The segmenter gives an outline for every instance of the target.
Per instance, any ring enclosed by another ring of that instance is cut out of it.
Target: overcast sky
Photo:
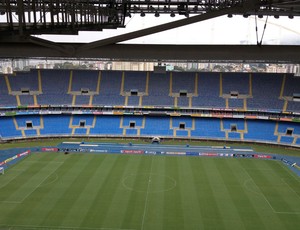
[[[232,19],[225,16],[216,18],[200,22],[159,33],[123,42],[126,43],[151,44],[242,44],[256,44],[256,29],[254,16],[247,18],[234,15]],[[173,19],[168,15],[162,15],[159,17],[155,17],[151,14],[141,18],[139,15],[133,15],[132,18],[126,17],[126,28],[122,28],[109,30],[105,30],[100,32],[80,32],[79,36],[56,35],[38,36],[52,41],[61,42],[90,42],[134,31],[141,29],[184,18],[184,16],[177,16]],[[263,44],[273,44],[300,45],[300,17],[295,17],[294,19],[290,19],[287,17],[283,17],[276,19],[273,17],[269,17],[263,40]],[[266,15],[263,19],[258,19],[258,40],[260,40],[263,32],[264,25],[266,20]]]

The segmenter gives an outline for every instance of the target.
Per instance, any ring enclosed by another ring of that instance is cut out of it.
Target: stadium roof
[[[277,18],[283,16],[291,18],[300,16],[300,0],[191,0],[181,1],[173,0],[141,1],[119,0],[31,0],[24,1],[20,0],[1,0],[0,5],[0,57],[7,58],[45,57],[52,58],[96,58],[120,60],[154,60],[227,61],[261,62],[265,61],[275,63],[281,62],[300,63],[300,46],[263,45],[258,41],[257,45],[148,45],[118,44],[121,42],[160,32],[225,15],[241,15],[245,17],[254,16],[260,18],[265,15]],[[157,16],[161,14],[168,14],[172,17],[176,15],[184,15],[185,18],[160,25],[103,39],[85,44],[63,43],[52,42],[32,36],[42,34],[76,34],[80,31],[101,31],[105,29],[125,28],[125,18],[134,14],[139,14],[143,16],[150,14]]]

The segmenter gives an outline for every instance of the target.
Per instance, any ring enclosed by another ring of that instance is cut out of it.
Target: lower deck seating
[[[79,135],[90,136],[143,136],[151,137],[155,136],[195,138],[207,139],[230,140],[267,142],[277,144],[300,145],[300,123],[294,122],[281,122],[261,120],[227,119],[207,118],[152,116],[131,116],[104,115],[100,116],[88,115],[29,115],[25,116],[7,117],[0,117],[0,137],[4,139],[33,137],[58,135],[59,136],[74,136]]]

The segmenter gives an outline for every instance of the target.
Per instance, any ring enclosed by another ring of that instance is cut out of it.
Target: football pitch
[[[120,230],[217,229],[252,229],[293,230],[300,229],[300,178],[279,161],[267,160],[227,158],[215,158],[176,156],[130,155],[120,154],[73,154],[51,153],[35,153],[5,171],[5,175],[0,175],[0,229],[45,229]]]

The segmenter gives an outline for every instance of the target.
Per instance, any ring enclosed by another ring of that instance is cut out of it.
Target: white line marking
[[[36,186],[35,187],[33,190],[24,196],[22,200],[18,201],[0,201],[2,203],[8,203],[17,204],[21,203],[27,198],[39,187],[41,187],[39,186],[54,173],[56,172],[59,167],[64,163],[62,162],[55,170],[48,174],[48,176],[47,176]]]
[[[21,203],[35,191],[45,180],[46,182],[46,178],[47,180],[51,175],[57,171],[57,169],[64,163],[61,163],[55,170],[48,174],[48,176],[43,179],[33,190],[24,197],[21,201]]]
[[[253,182],[256,187],[258,188],[258,190],[266,202],[270,207],[274,214],[275,212],[276,214],[276,211],[272,206],[263,193],[260,188],[255,182],[246,170],[241,166],[240,166],[248,176]]]
[[[287,165],[282,165],[284,164],[280,161],[275,161],[283,168],[294,178],[299,182],[300,182],[299,179],[299,177],[295,177],[297,176],[293,174],[295,173],[290,172],[292,171],[285,166]]]
[[[299,199],[300,197],[296,191],[286,182],[284,178],[281,178],[282,181],[286,184],[289,189],[290,187],[290,190],[294,192],[296,195],[296,197],[297,195]]]
[[[278,211],[274,212],[278,214],[282,214],[295,215],[300,215],[300,212],[276,212]]]
[[[173,182],[173,185],[168,187],[167,188],[153,191],[149,191],[149,193],[154,193],[167,192],[173,189],[177,186],[177,183],[175,179],[169,176],[162,174],[151,173],[152,179],[152,181],[154,176],[154,179],[157,175],[159,177],[163,177],[167,178]],[[139,189],[134,188],[127,185],[126,182],[130,177],[138,175],[149,175],[149,173],[133,173],[135,174],[130,174],[124,177],[122,181],[122,184],[125,189],[136,192],[147,192],[147,190]],[[149,176],[148,177],[149,179]]]
[[[145,202],[143,215],[142,220],[141,230],[145,229],[144,228],[144,225],[145,219],[147,208],[149,193],[149,188],[151,181],[151,177],[153,162],[153,156],[152,156],[150,169],[150,173],[149,175],[147,187],[146,196]]]
[[[20,173],[18,173],[14,176],[10,178],[11,179],[6,182],[8,183],[2,184],[1,183],[0,189],[2,189],[3,188],[13,180],[23,172],[26,170],[14,170],[18,172]]]
[[[24,163],[56,163],[61,164],[65,162],[63,161],[24,161]]]
[[[56,172],[55,174],[55,179],[54,180],[47,183],[46,184],[42,184],[40,187],[46,186],[52,184],[58,180],[58,176]]]
[[[260,188],[255,182],[246,170],[241,166],[239,166],[243,169],[253,182],[256,187],[257,187],[260,192],[261,196],[263,197],[266,202],[270,207],[272,209],[273,213],[280,214],[289,214],[296,215],[300,214],[300,212],[284,212],[276,211],[271,204],[264,194],[261,190]]]
[[[32,229],[58,229],[56,230],[63,229],[68,229],[72,230],[76,229],[85,230],[136,230],[134,229],[113,228],[109,228],[103,227],[98,228],[84,227],[76,227],[58,226],[44,226],[26,225],[0,225],[0,228],[5,227],[13,228]]]
[[[16,201],[0,201],[0,203],[14,204],[19,204],[22,202]]]

